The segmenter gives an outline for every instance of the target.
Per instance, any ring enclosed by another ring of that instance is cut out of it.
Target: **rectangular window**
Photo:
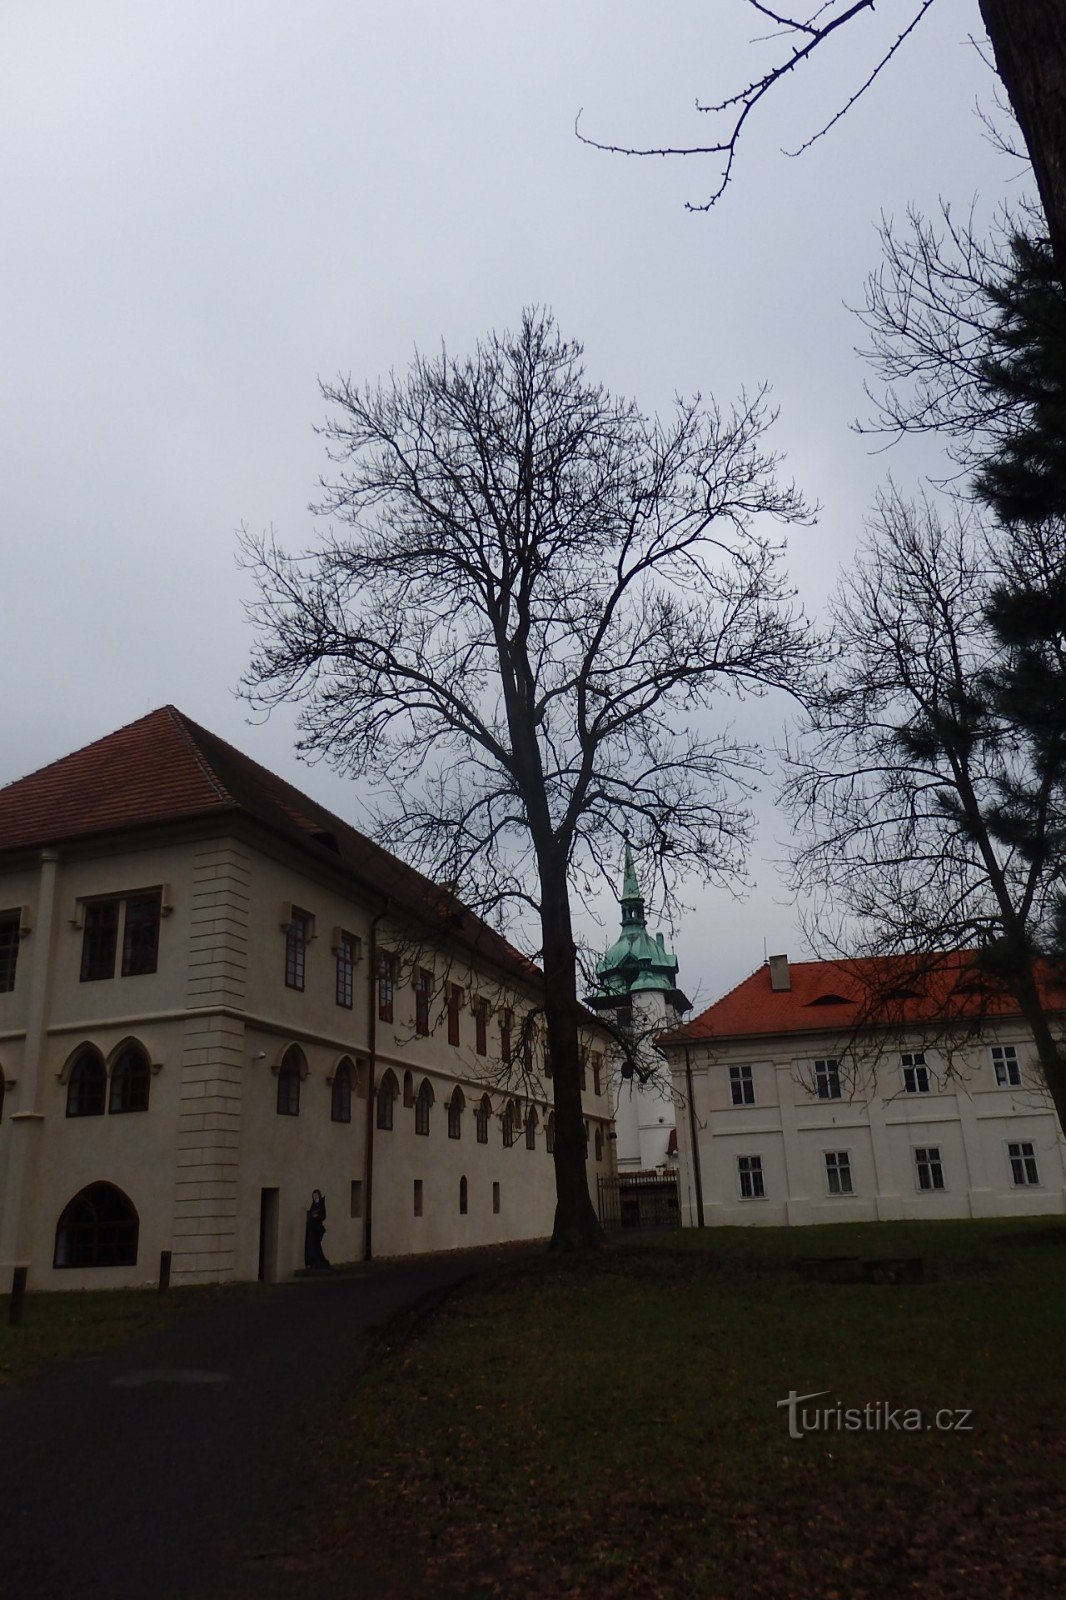
[[[20,938],[20,913],[17,911],[0,914],[0,992],[8,992],[14,989]]]
[[[1021,1078],[1016,1045],[991,1046],[991,1054],[997,1086],[1020,1086]]]
[[[838,1062],[833,1058],[817,1059],[814,1064],[815,1091],[819,1100],[835,1100],[841,1098],[841,1089]]]
[[[594,1052],[592,1056],[593,1082],[594,1095],[600,1096],[603,1091],[603,1054]]]
[[[381,951],[378,958],[378,1017],[380,1021],[393,1022],[394,994],[396,970],[396,957],[390,953]]]
[[[483,1056],[487,1054],[487,1029],[488,1011],[487,1002],[479,999],[475,1015],[476,1033],[475,1043],[476,1053]]]
[[[420,1036],[427,1036],[430,1031],[430,1000],[432,984],[432,972],[419,968],[415,983],[415,1019],[416,1033]]]
[[[354,980],[354,972],[356,957],[356,940],[352,935],[341,932],[336,948],[336,1004],[347,1009],[353,1008]]]
[[[310,930],[310,920],[309,915],[293,907],[286,931],[285,985],[302,992],[305,984],[306,954]]]
[[[493,1181],[493,1212],[497,1215],[500,1211],[500,1182]]]
[[[748,1066],[735,1066],[730,1068],[730,1082],[732,1101],[733,1105],[751,1105],[755,1103],[755,1097],[752,1068]]]
[[[420,1218],[423,1214],[423,1181],[416,1178],[413,1182],[413,1215]]]
[[[828,1192],[832,1195],[851,1195],[853,1190],[849,1151],[825,1152],[825,1158]]]
[[[1017,1187],[1039,1186],[1039,1177],[1033,1144],[1029,1142],[1016,1142],[1008,1145],[1013,1184]]]
[[[765,1195],[761,1156],[738,1156],[738,1171],[741,1198],[761,1198]]]
[[[350,1217],[359,1219],[362,1215],[362,1180],[352,1180],[350,1188]]]
[[[81,982],[114,978],[120,900],[87,901],[84,905],[84,926],[81,971]]]
[[[582,1093],[586,1092],[588,1087],[587,1074],[587,1052],[585,1048],[581,1046],[579,1058],[580,1089]]]
[[[511,1063],[511,1038],[513,1022],[513,1012],[508,1008],[502,1014],[500,1028],[500,1040],[501,1062],[504,1067],[509,1067]]]
[[[943,1191],[945,1186],[939,1147],[916,1147],[915,1154],[918,1186],[920,1191]]]
[[[901,1054],[901,1062],[905,1093],[910,1094],[926,1094],[930,1092],[930,1076],[923,1052],[909,1052]]]
[[[162,896],[160,890],[150,893],[133,896],[126,899],[121,971],[123,976],[153,974],[157,969]]]
[[[460,1012],[462,993],[460,986],[451,983],[448,987],[447,1012],[447,1029],[448,1043],[453,1046],[460,1046]]]

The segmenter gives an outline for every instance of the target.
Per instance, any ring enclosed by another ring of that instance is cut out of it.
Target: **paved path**
[[[247,1593],[283,1594],[285,1553],[299,1553],[312,1505],[314,1441],[334,1420],[345,1389],[364,1363],[374,1330],[405,1309],[515,1255],[512,1251],[474,1253],[371,1267],[304,1281],[181,1320],[164,1332],[112,1352],[64,1363],[24,1385],[0,1393],[0,1596],[74,1600],[220,1600]]]

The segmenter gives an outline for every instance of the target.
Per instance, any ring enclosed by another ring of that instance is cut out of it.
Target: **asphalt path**
[[[0,1596],[77,1600],[220,1600],[235,1595],[301,1593],[298,1579],[289,1590],[284,1577],[287,1558],[297,1558],[315,1518],[315,1442],[337,1425],[347,1389],[362,1368],[377,1334],[402,1313],[433,1304],[459,1282],[514,1258],[515,1252],[479,1251],[323,1275],[183,1318],[163,1332],[104,1354],[62,1362],[28,1383],[0,1392]]]

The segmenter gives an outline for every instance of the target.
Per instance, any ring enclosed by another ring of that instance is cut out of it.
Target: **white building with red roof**
[[[947,956],[794,963],[778,954],[693,1020],[661,1037],[677,1090],[680,1200],[684,1225],[809,1224],[831,1221],[1060,1214],[1066,1207],[1066,1146],[1038,1068],[1034,1045],[1014,1002],[985,978],[972,955]],[[1060,1028],[1066,1020],[1066,985],[1049,968],[1040,976],[1044,999]]]
[[[175,1282],[284,1277],[303,1266],[312,1191],[326,1197],[325,1253],[336,1262],[549,1236],[555,1208],[552,1088],[537,1029],[542,980],[537,967],[454,898],[310,799],[177,711],[168,706],[0,790],[0,1284],[23,1264],[35,1289],[153,1282],[167,1254]],[[590,1179],[611,1166],[611,1108],[607,1082],[594,1082],[584,1093]],[[585,1046],[606,1046],[590,1014]]]

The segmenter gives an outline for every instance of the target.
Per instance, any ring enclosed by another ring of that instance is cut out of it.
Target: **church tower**
[[[616,1022],[645,1044],[635,1046],[651,1063],[657,1057],[649,1042],[654,1033],[677,1025],[691,1004],[677,986],[678,966],[676,958],[665,946],[662,933],[652,936],[647,931],[644,899],[640,891],[628,838],[625,843],[620,935],[596,964],[596,990],[586,1001],[592,1010],[614,1013]],[[646,1084],[626,1066],[614,1085],[618,1172],[654,1169],[666,1165],[676,1152],[674,1105],[668,1089],[669,1078],[659,1061],[655,1080]]]

